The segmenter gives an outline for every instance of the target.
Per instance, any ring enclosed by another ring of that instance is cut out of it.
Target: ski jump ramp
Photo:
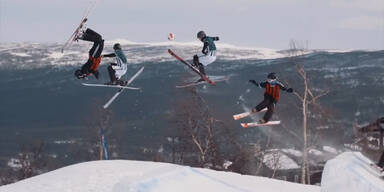
[[[341,154],[334,159],[328,161],[325,166],[322,177],[321,188],[321,192],[384,192],[384,177],[380,177],[380,173],[374,168],[370,164],[374,163],[359,152],[346,152]]]

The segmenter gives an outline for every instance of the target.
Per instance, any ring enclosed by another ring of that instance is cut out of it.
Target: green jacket
[[[216,47],[214,41],[218,41],[219,39],[219,37],[212,37],[206,36],[203,40],[204,45],[203,48],[202,53],[205,54],[206,54],[210,51],[215,51],[216,49]]]

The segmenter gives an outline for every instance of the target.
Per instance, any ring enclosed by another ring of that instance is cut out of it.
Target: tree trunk
[[[304,93],[302,105],[303,109],[302,111],[303,119],[303,139],[304,143],[303,148],[303,157],[302,172],[302,176],[301,181],[304,185],[306,182],[306,177],[308,173],[307,174],[308,167],[307,169],[308,163],[308,156],[307,151],[308,153],[307,145],[308,147],[307,128],[307,110],[308,105],[307,101],[308,95],[308,87],[307,80],[305,75],[305,73],[303,77],[304,79],[304,84],[305,88],[304,89]]]

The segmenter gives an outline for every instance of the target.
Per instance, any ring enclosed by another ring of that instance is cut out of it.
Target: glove
[[[254,80],[249,80],[249,82],[256,85],[257,86],[259,86],[259,84]]]
[[[288,88],[287,91],[288,93],[292,93],[293,91],[293,89],[292,88]]]
[[[217,41],[219,41],[219,37],[217,35],[216,40]]]

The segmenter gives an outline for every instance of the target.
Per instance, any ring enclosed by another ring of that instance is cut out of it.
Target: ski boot
[[[117,85],[124,86],[128,85],[127,84],[127,81],[121,80],[117,80],[116,83],[117,81]]]

